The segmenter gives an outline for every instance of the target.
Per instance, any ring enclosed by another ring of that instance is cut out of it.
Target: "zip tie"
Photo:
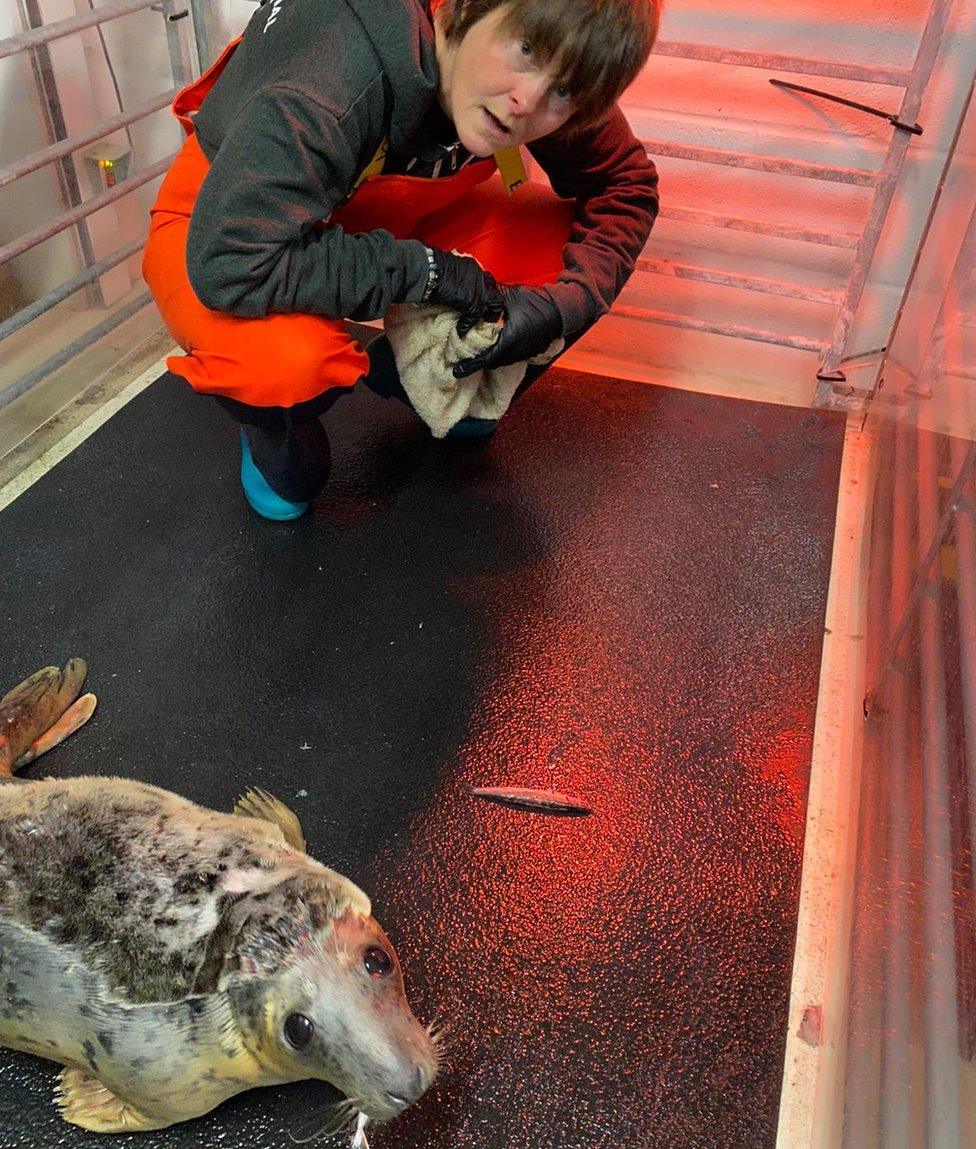
[[[918,123],[908,124],[902,121],[895,114],[890,114],[883,110],[842,97],[835,94],[774,78],[770,78],[769,82],[775,86],[823,98],[886,120],[895,127],[915,135],[923,135],[923,129]]]

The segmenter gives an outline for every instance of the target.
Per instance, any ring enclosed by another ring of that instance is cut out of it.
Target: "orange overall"
[[[336,396],[366,374],[369,360],[361,345],[351,338],[342,319],[293,312],[250,319],[208,309],[199,302],[189,282],[186,265],[186,243],[191,212],[209,165],[195,137],[190,114],[199,108],[239,42],[234,40],[205,74],[178,95],[172,106],[188,137],[163,182],[154,205],[142,270],[169,330],[185,354],[167,359],[168,369],[186,379],[195,390],[256,407],[292,407],[337,389]],[[435,247],[472,253],[502,283],[544,284],[554,281],[563,267],[561,252],[569,236],[574,206],[540,185],[525,184],[511,197],[502,186],[493,158],[473,162],[453,176],[435,180],[392,174],[367,175],[347,203],[334,212],[323,226],[340,225],[348,232],[366,232],[382,227],[400,239],[414,238]]]

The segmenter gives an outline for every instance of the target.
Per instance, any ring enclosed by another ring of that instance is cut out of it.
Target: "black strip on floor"
[[[416,1108],[371,1135],[373,1149],[749,1149],[774,1145],[799,887],[808,776],[843,429],[842,417],[554,371],[512,410],[491,442],[479,447],[437,444],[398,402],[354,393],[326,416],[336,459],[329,486],[306,518],[289,525],[259,521],[240,497],[236,429],[217,408],[165,375],[0,514],[4,572],[0,633],[5,689],[43,664],[84,656],[100,706],[88,726],[29,770],[32,775],[117,774],[141,778],[225,811],[249,784],[272,790],[300,814],[312,854],[364,886],[399,951],[417,1014],[452,1022],[451,1064]],[[335,1095],[324,1085],[302,1084],[245,1093],[200,1120],[157,1133],[102,1139],[107,1144],[283,1147],[321,1127]],[[94,1144],[55,1113],[55,1064],[0,1050],[0,1147]],[[592,806],[590,818],[558,819],[487,804],[469,795],[463,783],[556,788]]]

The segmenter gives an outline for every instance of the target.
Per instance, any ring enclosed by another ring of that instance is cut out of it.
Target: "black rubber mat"
[[[399,951],[418,1016],[452,1021],[451,1065],[416,1108],[370,1135],[373,1149],[749,1149],[774,1145],[796,920],[808,773],[843,429],[841,417],[553,371],[516,406],[487,446],[437,445],[397,401],[353,393],[325,418],[334,442],[334,476],[310,515],[291,526],[260,521],[241,499],[237,431],[220,411],[165,375],[0,514],[3,560],[0,644],[6,688],[43,664],[85,656],[100,707],[87,727],[32,768],[36,774],[123,773],[224,810],[252,783],[275,792],[301,815],[312,854],[364,886]],[[187,1125],[98,1144],[284,1147],[320,1128],[336,1095],[320,1084],[256,1090]],[[59,1120],[51,1100],[55,1065],[0,1050],[0,1146],[83,1146],[96,1140]],[[469,796],[462,783],[558,788],[593,806],[591,818],[555,819],[490,805]]]

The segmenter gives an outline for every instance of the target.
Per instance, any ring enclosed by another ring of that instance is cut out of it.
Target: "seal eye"
[[[372,977],[380,978],[389,974],[393,968],[393,959],[388,952],[378,946],[372,946],[366,949],[364,956],[364,964],[367,971]]]
[[[314,1024],[307,1016],[297,1013],[292,1013],[286,1018],[284,1029],[285,1036],[290,1045],[297,1049],[301,1049],[308,1045],[314,1033]]]

